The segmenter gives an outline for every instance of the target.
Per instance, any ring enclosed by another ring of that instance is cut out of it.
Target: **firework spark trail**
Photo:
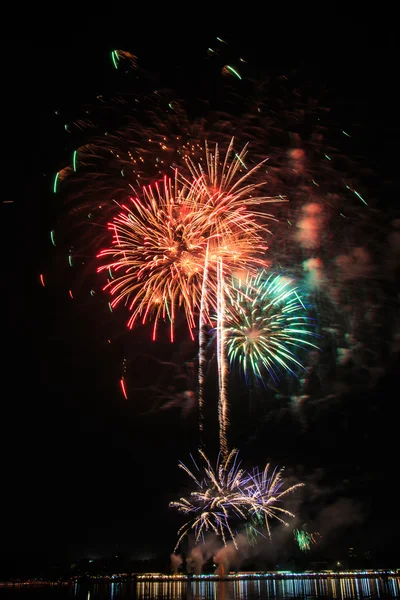
[[[274,468],[271,475],[269,474],[270,466],[268,463],[262,472],[257,467],[250,475],[249,481],[246,492],[251,509],[251,516],[263,514],[265,525],[270,538],[271,534],[269,523],[269,519],[274,518],[286,526],[289,526],[284,517],[289,517],[293,518],[296,516],[290,511],[275,504],[285,496],[304,486],[304,483],[298,483],[282,490],[284,483],[283,476],[284,468]]]
[[[225,355],[225,328],[224,324],[225,306],[225,288],[223,264],[221,259],[218,266],[218,295],[217,300],[218,304],[217,309],[217,343],[218,349],[217,353],[218,367],[218,380],[219,384],[218,407],[219,430],[220,448],[223,457],[227,456],[228,451],[227,432],[229,423],[228,418],[227,376],[228,372]]]
[[[199,319],[199,341],[198,364],[199,364],[198,371],[198,395],[199,417],[199,426],[200,436],[202,437],[204,422],[203,424],[204,417],[203,413],[204,395],[204,375],[206,363],[206,358],[205,353],[206,349],[204,328],[205,324],[205,303],[207,282],[208,268],[209,242],[207,244],[205,256],[203,278],[201,295]]]
[[[192,456],[194,466],[199,475],[197,475],[181,462],[179,466],[184,470],[196,487],[189,497],[170,503],[171,507],[175,508],[190,519],[179,529],[175,552],[183,539],[190,531],[194,531],[196,544],[206,532],[213,531],[227,545],[227,537],[231,539],[236,548],[234,522],[252,523],[252,535],[256,532],[262,534],[256,526],[259,522],[266,527],[270,537],[269,519],[275,519],[286,525],[285,517],[294,517],[293,513],[278,505],[285,496],[303,485],[299,483],[284,489],[283,469],[275,469],[269,477],[269,464],[261,473],[257,467],[251,472],[242,469],[237,450],[233,450],[224,457],[220,451],[215,470],[203,450],[198,450],[203,463],[201,470]]]
[[[318,335],[312,330],[313,322],[308,316],[304,302],[300,297],[298,288],[294,285],[292,280],[281,274],[275,275],[260,271],[256,276],[248,275],[244,281],[235,279],[227,289],[229,296],[229,309],[226,313],[226,335],[227,355],[231,363],[238,363],[246,378],[252,373],[259,380],[263,380],[263,369],[276,383],[282,371],[296,375],[295,369],[304,369],[295,352],[310,349],[319,350],[316,345],[306,339]]]
[[[200,456],[204,463],[202,469],[202,477],[198,477],[186,466],[180,461],[179,465],[196,485],[197,491],[191,493],[189,499],[183,497],[177,502],[171,502],[170,506],[176,508],[182,513],[190,516],[194,514],[193,518],[182,526],[178,532],[178,540],[175,547],[175,551],[184,537],[188,534],[190,530],[194,530],[196,538],[196,543],[203,537],[206,532],[212,531],[226,543],[226,532],[234,542],[234,534],[229,524],[229,515],[233,514],[241,519],[245,516],[240,505],[240,500],[244,484],[243,473],[237,460],[237,452],[233,451],[223,458],[220,453],[215,470],[203,451],[199,449]],[[200,469],[192,456],[193,463],[197,471],[201,474]]]
[[[308,533],[307,531],[294,529],[293,531],[294,537],[298,545],[300,550],[305,552],[311,550],[311,544],[316,544],[317,542],[314,535],[320,535],[317,533]]]

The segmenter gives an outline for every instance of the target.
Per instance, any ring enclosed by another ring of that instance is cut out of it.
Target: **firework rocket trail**
[[[228,418],[227,376],[228,372],[225,355],[225,329],[224,325],[225,303],[224,281],[222,260],[220,260],[218,267],[218,285],[217,328],[218,350],[217,354],[218,366],[219,396],[218,394],[218,411],[219,427],[220,449],[223,457],[227,456],[228,451],[227,432],[229,423]]]
[[[204,320],[205,312],[205,303],[207,282],[208,268],[209,242],[207,244],[205,256],[203,279],[200,305],[199,322],[199,352],[198,365],[199,363],[198,372],[198,395],[199,417],[199,424],[200,436],[202,436],[204,426],[203,421],[204,417],[203,413],[204,397],[204,374],[206,363],[205,350],[206,352],[205,335],[204,328],[205,324]]]

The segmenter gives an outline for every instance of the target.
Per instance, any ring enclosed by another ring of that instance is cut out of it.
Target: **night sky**
[[[158,365],[144,356],[152,352],[143,334],[125,333],[120,315],[107,315],[96,302],[93,309],[71,301],[63,285],[40,287],[39,276],[56,257],[48,235],[58,214],[51,191],[53,175],[66,156],[66,140],[61,121],[55,118],[54,110],[71,111],[114,85],[107,54],[113,48],[129,49],[163,80],[179,87],[184,81],[188,96],[195,96],[200,82],[207,86],[199,66],[205,51],[218,34],[273,73],[299,67],[328,86],[344,122],[358,121],[367,132],[364,155],[376,173],[376,186],[385,208],[397,208],[398,102],[395,93],[397,42],[388,17],[305,13],[299,10],[298,14],[268,13],[257,27],[251,19],[221,26],[208,13],[193,24],[190,16],[167,27],[159,16],[155,23],[140,14],[90,15],[27,15],[22,22],[10,19],[10,39],[3,41],[3,177],[3,199],[13,203],[2,204],[3,285],[5,335],[3,339],[2,450],[2,499],[0,538],[2,555],[34,552],[78,556],[124,552],[141,559],[171,552],[180,520],[167,509],[169,501],[179,496],[185,481],[176,464],[196,449],[196,417],[182,418],[177,410],[143,414],[143,398],[124,400],[117,386],[128,335],[132,336],[131,354],[145,378],[153,379]],[[262,463],[268,459],[287,465],[288,472],[309,482],[317,501],[306,509],[317,521],[325,505],[333,506],[328,538],[337,551],[352,545],[372,549],[376,556],[396,556],[399,530],[396,464],[398,460],[398,364],[392,364],[374,390],[351,393],[313,409],[305,432],[283,412],[267,421],[243,411],[241,425],[231,434],[246,460]],[[195,354],[189,346],[170,347],[161,341],[157,356],[178,361]],[[342,528],[336,531],[336,521],[342,512]],[[104,342],[110,335],[116,343],[109,345]]]

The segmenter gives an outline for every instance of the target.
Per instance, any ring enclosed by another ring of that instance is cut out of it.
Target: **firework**
[[[215,470],[204,452],[199,450],[200,457],[204,463],[202,473],[192,456],[194,466],[199,475],[195,475],[187,466],[180,461],[179,465],[196,485],[196,491],[192,492],[189,498],[182,498],[177,502],[171,502],[170,507],[177,508],[180,513],[189,516],[189,520],[178,532],[179,537],[175,549],[177,548],[182,540],[192,529],[195,533],[197,543],[207,532],[213,531],[216,535],[221,537],[225,545],[227,536],[234,541],[234,534],[229,523],[233,517],[245,520],[246,516],[244,501],[243,490],[248,478],[240,467],[236,451],[232,451],[224,460],[220,454]]]
[[[305,368],[296,356],[296,352],[310,348],[317,349],[316,345],[306,339],[317,335],[312,330],[312,320],[307,315],[306,307],[300,296],[300,292],[291,279],[283,275],[268,275],[264,270],[254,276],[248,275],[242,280],[235,278],[227,289],[230,300],[229,308],[226,312],[226,336],[228,357],[231,363],[238,363],[247,380],[250,373],[257,379],[262,379],[265,372],[276,382],[279,378],[281,371],[296,374],[296,370]]]
[[[178,548],[183,538],[191,531],[195,533],[196,544],[208,532],[213,532],[220,537],[225,545],[230,538],[235,546],[235,531],[232,526],[235,521],[252,526],[252,535],[255,531],[260,532],[260,525],[266,528],[269,536],[271,535],[269,520],[274,518],[287,526],[286,517],[295,517],[290,511],[280,506],[283,497],[304,484],[297,484],[284,488],[283,469],[273,471],[270,477],[268,464],[262,472],[257,467],[251,472],[242,469],[237,450],[232,450],[226,458],[220,453],[215,470],[203,450],[198,451],[204,464],[201,470],[192,457],[193,463],[198,475],[182,463],[178,463],[196,486],[196,491],[192,492],[188,498],[182,498],[176,502],[171,502],[170,506],[176,509],[190,519],[178,531],[178,539],[175,550]]]
[[[50,234],[59,254],[74,245],[73,267],[69,279],[80,277],[76,272],[85,263],[85,278],[99,266],[92,258],[102,249],[115,250],[103,258],[118,265],[118,276],[133,279],[113,292],[113,303],[126,303],[134,323],[153,321],[155,329],[163,318],[171,323],[171,337],[178,313],[186,312],[192,338],[195,322],[199,325],[199,346],[204,347],[201,324],[209,323],[209,312],[216,308],[218,259],[222,259],[226,282],[232,271],[232,256],[212,255],[212,245],[221,247],[220,240],[210,243],[210,270],[205,269],[207,241],[195,257],[200,271],[188,279],[182,273],[183,286],[179,292],[178,271],[171,266],[171,283],[165,294],[144,295],[151,290],[144,277],[135,282],[146,289],[132,289],[135,267],[126,265],[122,247],[110,242],[107,223],[114,234],[122,212],[130,222],[129,212],[141,220],[128,198],[137,195],[145,205],[150,184],[157,198],[155,183],[178,168],[181,186],[194,187],[200,207],[209,200],[224,206],[222,195],[241,188],[246,209],[241,225],[229,223],[222,233],[230,244],[246,236],[247,213],[252,211],[255,223],[262,224],[265,208],[257,207],[258,184],[267,182],[269,195],[290,199],[274,208],[273,236],[268,237],[268,269],[291,272],[307,291],[318,316],[323,351],[308,357],[307,374],[297,382],[291,377],[289,385],[296,395],[326,395],[325,388],[338,395],[347,385],[337,369],[350,381],[363,386],[376,383],[376,361],[371,368],[371,356],[375,354],[380,369],[385,367],[377,322],[384,323],[393,339],[398,331],[391,327],[393,311],[385,296],[395,305],[397,290],[381,285],[382,279],[394,279],[398,253],[383,262],[378,257],[386,256],[385,221],[373,205],[366,166],[352,160],[350,154],[362,155],[363,142],[361,129],[333,123],[332,114],[314,98],[314,84],[297,72],[266,78],[238,56],[233,56],[231,46],[217,40],[204,69],[211,69],[210,88],[203,84],[204,98],[190,104],[190,116],[186,110],[188,98],[179,98],[174,90],[163,88],[155,78],[138,67],[136,57],[126,51],[112,50],[109,68],[119,70],[112,76],[125,79],[128,87],[114,97],[100,95],[88,106],[84,106],[65,127],[70,165],[59,169],[53,181],[56,194],[68,197],[68,217],[63,216],[63,226]],[[279,376],[301,371],[302,355],[311,337],[304,333],[298,335],[303,341],[296,348],[281,341],[292,358],[274,352],[279,361],[246,355],[243,346],[228,358],[246,372],[249,384],[267,374],[276,380]],[[246,269],[265,268],[265,251],[258,247],[246,261]],[[205,363],[199,355],[198,396],[202,416]],[[232,135],[240,147],[247,142],[251,147],[251,156],[246,156],[247,148],[234,153]],[[77,299],[79,293],[75,281],[69,285]],[[216,91],[214,74],[223,72]],[[157,272],[149,254],[148,271]],[[266,231],[259,230],[260,236],[265,247]],[[135,82],[124,76],[131,70]],[[207,145],[207,138],[219,144]],[[225,148],[230,156],[225,163]],[[46,274],[46,286],[52,274]],[[109,268],[110,279],[116,274]]]
[[[258,539],[260,535],[264,537],[261,532],[264,528],[264,520],[263,515],[259,513],[255,513],[252,517],[249,518],[246,524],[245,529],[248,542],[253,546],[256,545]]]
[[[298,545],[300,550],[305,552],[310,550],[312,544],[317,544],[315,536],[320,534],[316,533],[309,533],[304,530],[300,530],[294,529],[293,531],[294,537]]]
[[[280,505],[284,497],[292,493],[297,489],[304,486],[302,482],[287,487],[283,478],[284,468],[272,468],[268,463],[262,472],[256,467],[249,476],[245,493],[250,518],[252,518],[254,523],[256,516],[259,520],[262,516],[269,538],[271,535],[269,520],[273,519],[277,520],[284,525],[288,527],[287,517],[295,518],[293,513]]]
[[[141,199],[136,195],[130,198],[131,208],[121,204],[119,215],[108,225],[113,234],[113,244],[99,253],[99,258],[112,259],[99,267],[98,271],[112,271],[113,279],[105,286],[115,298],[111,303],[112,308],[124,300],[131,312],[128,325],[131,329],[139,316],[143,323],[154,320],[153,339],[160,319],[169,319],[172,339],[177,310],[184,308],[190,333],[197,326],[194,313],[204,309],[204,289],[208,290],[208,302],[215,310],[218,293],[217,272],[223,264],[223,279],[232,275],[234,269],[246,267],[250,269],[265,264],[264,254],[267,248],[264,239],[266,232],[265,220],[273,217],[264,213],[248,210],[253,205],[261,206],[265,203],[279,200],[256,194],[260,183],[248,184],[248,178],[257,171],[258,166],[242,175],[239,171],[247,150],[230,158],[233,151],[232,141],[220,167],[218,145],[213,155],[205,146],[208,170],[207,174],[189,162],[192,179],[181,178],[176,169],[174,180],[164,178],[163,184],[145,187]],[[207,281],[205,286],[204,275],[207,267]]]

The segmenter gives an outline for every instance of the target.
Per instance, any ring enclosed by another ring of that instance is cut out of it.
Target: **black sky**
[[[358,120],[371,134],[365,154],[379,174],[382,196],[394,206],[399,127],[396,94],[396,54],[398,47],[389,15],[357,15],[353,14],[277,11],[220,21],[205,7],[207,14],[193,17],[184,11],[163,19],[117,9],[118,13],[84,16],[80,13],[34,14],[10,20],[3,41],[3,124],[5,157],[3,161],[4,199],[14,203],[2,205],[3,283],[5,337],[3,343],[2,443],[3,481],[0,539],[3,553],[50,550],[55,553],[94,554],[123,550],[142,557],[172,550],[178,521],[168,510],[168,502],[179,493],[183,481],[175,465],[194,450],[195,424],[169,412],[141,417],[134,401],[125,402],[117,388],[121,353],[98,343],[101,326],[112,331],[109,320],[103,323],[101,314],[81,312],[65,295],[39,285],[38,275],[54,257],[48,236],[52,221],[51,178],[65,154],[65,137],[55,129],[54,111],[80,106],[111,85],[107,53],[114,48],[128,48],[162,78],[180,86],[187,75],[189,92],[193,94],[204,76],[199,68],[205,51],[217,34],[238,47],[252,60],[275,72],[298,66],[329,85],[346,121]],[[390,540],[399,535],[396,487],[398,408],[396,388],[397,373],[395,367],[373,393],[354,394],[320,411],[306,435],[283,419],[270,426],[252,443],[245,440],[243,452],[251,460],[273,459],[317,481],[316,470],[324,470],[324,483],[339,491],[329,501],[342,496],[362,505],[363,521],[345,534],[365,545],[395,549]]]

